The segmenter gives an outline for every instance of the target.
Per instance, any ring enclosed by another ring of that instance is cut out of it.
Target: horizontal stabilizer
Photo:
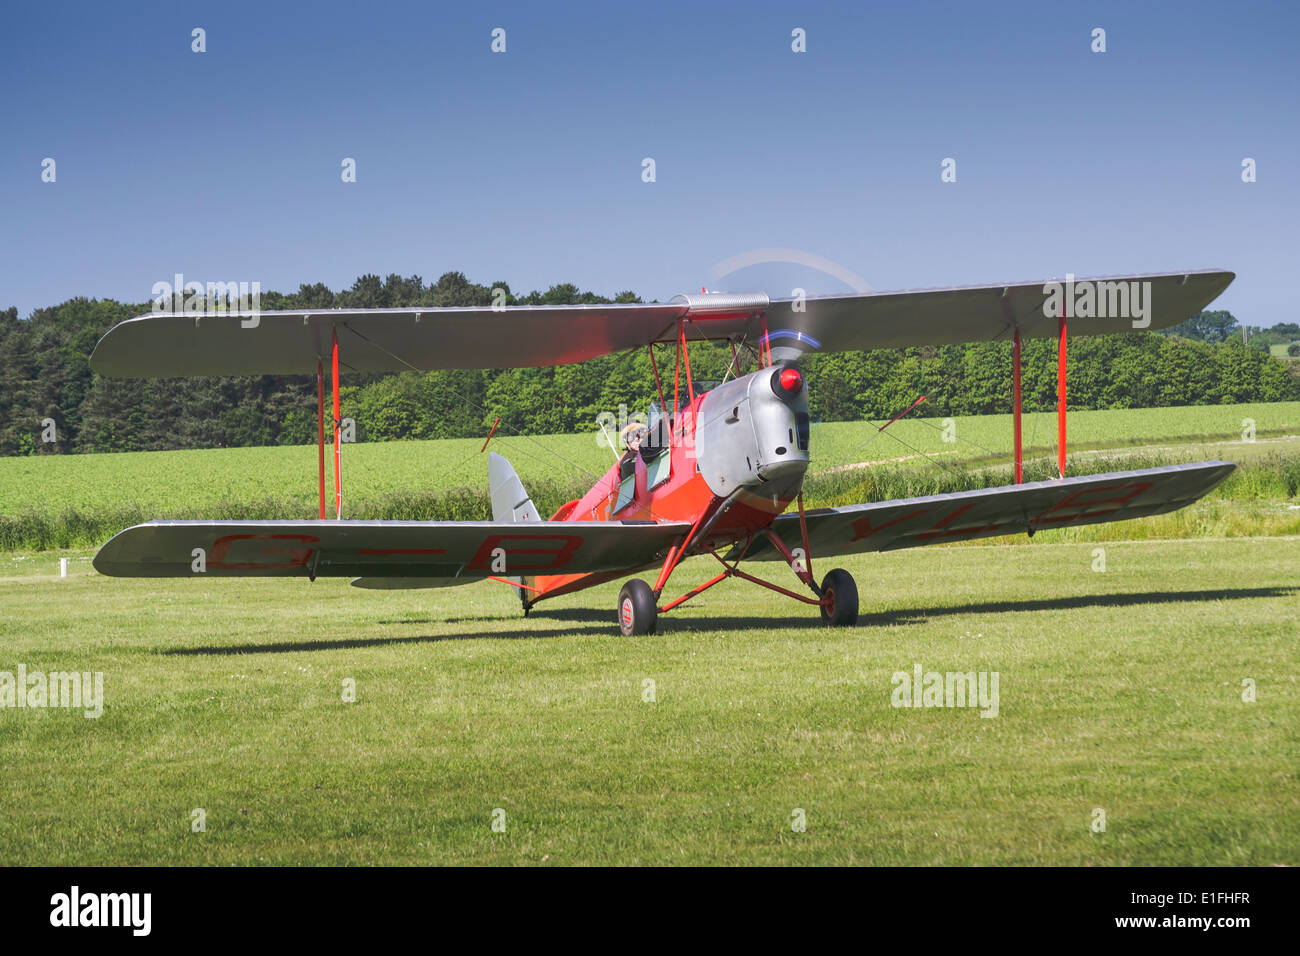
[[[371,590],[411,590],[450,587],[472,584],[485,579],[483,576],[466,574],[458,577],[357,577],[350,582],[353,587]]]

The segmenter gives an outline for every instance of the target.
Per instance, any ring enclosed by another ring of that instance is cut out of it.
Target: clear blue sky
[[[1294,294],[1300,214],[1299,8],[1293,3],[938,4],[700,3],[485,4],[391,3],[173,3],[8,3],[0,14],[0,306],[29,310],[80,295],[142,301],[175,271],[201,281],[261,281],[263,288],[291,291],[304,281],[345,288],[362,272],[438,275],[456,269],[482,284],[505,278],[519,292],[565,280],[608,295],[627,288],[653,299],[709,286],[844,291],[839,282],[798,269],[762,266],[712,282],[710,266],[750,249],[785,246],[828,258],[884,289],[1217,266],[1239,273],[1220,304],[1251,325],[1300,320]],[[357,159],[357,183],[340,182],[342,158]],[[1258,182],[1241,183],[1242,157],[1257,160]],[[191,28],[206,29],[207,53],[191,53]],[[42,158],[57,160],[57,183],[40,182]],[[957,183],[939,182],[944,157],[957,160]],[[506,29],[507,53],[489,51],[493,27]],[[1090,52],[1092,28],[1106,29],[1107,53]],[[656,159],[657,182],[641,182],[642,157]],[[791,52],[793,28],[807,30],[807,53]]]

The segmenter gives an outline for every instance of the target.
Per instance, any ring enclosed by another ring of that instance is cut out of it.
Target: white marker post
[[[67,576],[68,558],[60,558],[60,578],[66,578]]]

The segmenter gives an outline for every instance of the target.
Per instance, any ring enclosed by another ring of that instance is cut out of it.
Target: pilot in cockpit
[[[632,421],[625,426],[621,434],[622,439],[625,446],[627,455],[635,456],[645,439],[648,431],[647,425],[639,421]]]

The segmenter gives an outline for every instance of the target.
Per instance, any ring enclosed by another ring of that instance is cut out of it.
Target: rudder
[[[489,489],[494,521],[501,522],[509,521],[514,522],[538,521],[542,519],[514,469],[506,459],[494,452],[489,452]]]
[[[543,520],[514,469],[503,456],[489,452],[489,490],[494,522],[535,522]],[[518,590],[526,615],[529,608],[528,591],[521,585]],[[507,579],[518,585],[529,584],[525,577],[511,576]]]

